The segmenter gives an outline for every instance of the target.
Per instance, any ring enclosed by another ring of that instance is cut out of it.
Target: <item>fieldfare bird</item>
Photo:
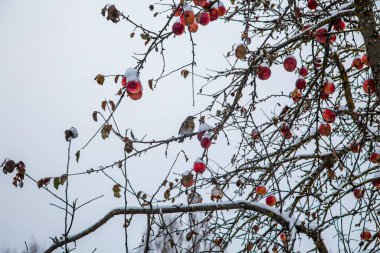
[[[182,136],[190,135],[190,134],[194,132],[195,126],[194,119],[197,117],[189,116],[188,116],[184,122],[182,124],[179,130],[178,134]],[[184,141],[184,138],[179,139],[179,141],[180,143]]]

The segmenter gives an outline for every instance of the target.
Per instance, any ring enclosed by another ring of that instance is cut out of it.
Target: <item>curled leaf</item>
[[[186,79],[189,73],[189,71],[185,69],[181,71],[181,75]]]
[[[97,111],[94,111],[92,115],[93,120],[96,122],[98,121],[97,116]]]
[[[101,131],[101,134],[103,139],[107,139],[108,138],[110,133],[112,129],[112,125],[105,124],[107,125],[104,125]]]
[[[151,80],[148,80],[148,84],[150,89],[153,90],[153,79],[149,79]]]
[[[54,182],[54,188],[56,188],[58,190],[60,183],[60,179],[61,178],[58,177],[54,178],[53,184]]]
[[[111,100],[109,100],[109,104],[110,104],[112,112],[113,111],[115,111],[116,107],[115,103]]]
[[[95,81],[96,79],[96,81],[99,85],[103,85],[105,80],[105,79],[104,75],[100,74],[98,74],[94,79]]]
[[[109,5],[107,12],[108,10],[107,20],[111,20],[114,23],[118,23],[120,21],[120,17],[118,16],[120,16],[119,12],[116,8],[115,5],[111,5],[110,7]]]
[[[79,162],[80,154],[80,150],[79,150],[75,153],[77,164]]]
[[[105,99],[103,102],[102,100],[101,106],[103,110],[106,110],[107,101]]]
[[[124,142],[125,144],[124,149],[127,153],[131,153],[133,150],[133,144],[131,140],[127,137],[124,138]]]

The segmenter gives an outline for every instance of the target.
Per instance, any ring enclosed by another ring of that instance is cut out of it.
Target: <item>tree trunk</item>
[[[380,41],[379,34],[377,30],[376,19],[374,15],[373,6],[373,0],[355,0],[354,4],[355,8],[356,14],[359,20],[359,27],[361,31],[364,41],[368,58],[372,72],[373,78],[375,82],[376,92],[378,98],[380,98]]]

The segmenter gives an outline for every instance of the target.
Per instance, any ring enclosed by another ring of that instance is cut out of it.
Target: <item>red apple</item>
[[[177,21],[173,24],[172,29],[173,33],[178,36],[183,34],[185,29],[184,23],[183,25],[181,22]]]
[[[296,87],[297,89],[302,90],[306,88],[306,84],[307,84],[305,79],[303,77],[299,77],[296,81]]]
[[[297,61],[295,57],[293,56],[287,56],[284,61],[283,65],[286,71],[291,72],[292,72],[296,69],[297,65]]]
[[[259,195],[265,195],[267,191],[265,186],[260,186],[262,185],[256,187],[256,193]]]
[[[197,137],[200,142],[203,136],[206,132],[207,131],[200,131],[197,133]]]
[[[226,9],[223,3],[221,2],[219,2],[218,7],[218,13],[219,17],[224,16],[226,13]]]
[[[361,59],[362,63],[367,66],[370,66],[367,56],[367,54],[364,54]]]
[[[202,147],[205,149],[208,149],[211,145],[211,136],[207,134],[203,135],[203,136],[200,142]]]
[[[207,0],[193,0],[193,1],[195,5],[203,7],[207,2]]]
[[[125,87],[126,87],[127,83],[127,80],[125,76],[122,78],[122,86]]]
[[[285,243],[287,241],[286,236],[286,234],[285,233],[281,233],[280,236],[281,241]]]
[[[205,164],[199,157],[194,163],[193,168],[194,172],[198,174],[203,174],[206,169],[206,165]]]
[[[184,20],[186,25],[190,25],[194,23],[195,19],[195,16],[193,11],[191,7],[186,6],[184,10],[183,17]]]
[[[360,234],[360,238],[365,241],[366,241],[370,240],[372,236],[370,231],[366,228],[364,228],[362,233]]]
[[[363,65],[361,58],[359,57],[355,57],[357,58],[354,58],[352,63],[351,66],[359,70],[363,68],[364,64]]]
[[[304,66],[302,66],[299,70],[299,75],[303,77],[306,77],[308,74],[308,69]]]
[[[329,95],[323,92],[322,91],[320,98],[323,100],[327,100],[329,97]]]
[[[361,149],[361,147],[360,143],[354,143],[350,145],[350,148],[351,152],[355,153],[359,153]]]
[[[380,162],[380,154],[376,152],[375,152],[371,154],[369,158],[369,159],[371,162],[376,164]]]
[[[193,23],[188,26],[188,30],[193,33],[196,33],[198,29],[198,24],[195,22]]]
[[[373,186],[378,189],[380,189],[380,177],[378,177],[372,180],[372,182]]]
[[[319,133],[324,136],[328,136],[331,135],[332,131],[331,126],[328,124],[321,124],[319,127]]]
[[[307,7],[311,10],[315,10],[318,6],[318,1],[316,0],[308,0],[307,5]]]
[[[317,30],[315,36],[315,38],[318,42],[323,43],[325,43],[327,39],[327,32],[328,32],[326,28],[322,27],[318,29]]]
[[[335,86],[333,82],[331,81],[333,80],[327,80],[323,86],[323,92],[328,95],[333,94],[335,91]]]
[[[375,83],[373,79],[366,79],[363,83],[363,88],[365,93],[370,94],[374,93],[375,91]]]
[[[141,89],[138,93],[129,93],[128,91],[128,96],[133,100],[139,100],[142,96],[143,94]]]
[[[217,20],[219,16],[219,12],[217,6],[214,4],[210,10],[210,21],[213,21]]]
[[[209,24],[210,20],[210,14],[207,12],[201,12],[199,15],[199,19],[198,23],[202,25],[203,26],[205,26]]]
[[[269,206],[274,206],[276,203],[276,197],[273,195],[271,195],[267,197],[266,200],[266,204]]]
[[[177,10],[177,6],[173,5],[172,9],[173,11],[174,13],[175,11],[174,16],[176,16],[177,17],[181,15],[182,9],[181,5]]]
[[[302,98],[302,94],[301,93],[299,89],[298,91],[297,87],[291,94],[292,100],[297,103]]]
[[[333,29],[337,31],[341,31],[345,29],[346,27],[346,25],[344,21],[340,18],[339,18],[334,22],[333,27]]]
[[[354,192],[354,196],[356,199],[360,199],[364,197],[364,189],[356,188],[358,189],[354,189],[353,194]]]
[[[128,81],[126,85],[127,92],[130,93],[134,94],[135,93],[139,93],[142,89],[141,82],[138,80],[130,80],[132,81]]]
[[[265,80],[269,79],[271,75],[271,71],[269,67],[266,65],[260,65],[259,67],[258,65],[257,72],[257,77],[261,80]]]
[[[332,110],[328,109],[324,109],[322,113],[322,116],[324,120],[328,123],[333,123],[335,120],[336,116],[334,112]]]
[[[330,38],[329,43],[332,44],[336,41],[337,37],[334,33],[331,37],[330,35]]]

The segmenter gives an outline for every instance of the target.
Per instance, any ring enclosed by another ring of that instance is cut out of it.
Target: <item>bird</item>
[[[189,135],[194,132],[195,126],[194,119],[197,117],[192,116],[188,116],[182,124],[179,130],[178,134],[182,136]],[[184,138],[180,138],[179,141],[181,144],[184,140]]]

